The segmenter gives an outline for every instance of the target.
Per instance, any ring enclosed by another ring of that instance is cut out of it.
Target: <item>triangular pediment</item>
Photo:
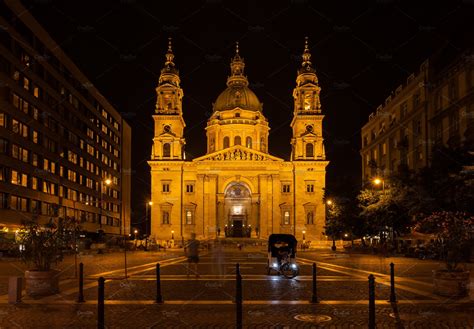
[[[280,161],[278,162],[284,161],[283,159],[258,151],[245,147],[241,145],[236,145],[229,148],[211,153],[200,157],[193,160],[193,162],[208,161]]]

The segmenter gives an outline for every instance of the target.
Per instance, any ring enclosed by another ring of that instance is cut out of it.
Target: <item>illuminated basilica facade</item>
[[[157,98],[154,120],[154,134],[151,158],[148,162],[151,168],[151,237],[159,241],[188,239],[193,232],[201,239],[212,238],[219,236],[266,238],[273,233],[293,233],[298,240],[315,241],[324,239],[325,209],[323,198],[325,183],[326,162],[322,132],[322,116],[318,80],[310,60],[311,56],[306,42],[301,65],[297,72],[296,85],[293,92],[294,110],[291,126],[293,134],[291,141],[291,161],[286,161],[268,153],[269,124],[263,113],[262,103],[250,88],[248,80],[244,73],[245,65],[237,44],[235,55],[230,62],[230,75],[227,79],[227,87],[217,98],[213,105],[213,110],[206,127],[207,143],[207,154],[191,160],[185,158],[184,149],[186,142],[184,137],[185,121],[182,105],[183,93],[170,42],[165,64],[161,72],[156,90]]]

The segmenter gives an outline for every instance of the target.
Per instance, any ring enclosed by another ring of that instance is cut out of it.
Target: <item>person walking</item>
[[[196,239],[196,235],[195,233],[191,233],[191,238],[188,242],[184,249],[186,257],[188,258],[187,271],[187,276],[189,277],[191,269],[191,264],[193,264],[194,271],[193,272],[195,273],[196,277],[199,277],[198,270],[197,272],[199,260],[199,253],[200,241]]]

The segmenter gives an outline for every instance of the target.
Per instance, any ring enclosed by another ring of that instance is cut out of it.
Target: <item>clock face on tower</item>
[[[169,125],[165,125],[163,129],[165,133],[166,131],[167,133],[171,131],[171,127]]]
[[[306,131],[309,132],[313,132],[313,126],[311,125],[307,125],[306,127]]]

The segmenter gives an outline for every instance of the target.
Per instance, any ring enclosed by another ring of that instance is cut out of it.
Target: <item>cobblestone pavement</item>
[[[77,281],[69,279],[62,281],[61,294],[36,300],[25,296],[21,305],[7,305],[5,296],[0,296],[0,328],[93,328],[97,326],[97,278],[101,275],[108,278],[105,285],[106,307],[105,321],[108,328],[235,328],[235,263],[240,263],[243,280],[243,323],[246,328],[367,328],[368,310],[368,290],[367,277],[370,272],[376,274],[376,328],[474,328],[474,304],[472,296],[459,300],[449,300],[432,295],[430,277],[431,271],[441,266],[438,262],[401,258],[385,258],[369,255],[334,254],[325,250],[298,253],[301,267],[301,274],[296,279],[287,279],[275,275],[267,276],[265,271],[266,257],[262,247],[246,247],[241,251],[231,247],[217,247],[202,255],[198,267],[199,277],[186,277],[186,265],[180,251],[172,253],[136,253],[130,255],[129,270],[130,277],[124,281],[122,254],[99,255],[84,259],[86,272],[85,291],[86,303],[77,304]],[[389,292],[387,272],[388,264],[393,261],[398,271],[396,275],[398,304],[388,304]],[[314,260],[318,265],[318,292],[319,304],[310,304],[311,290],[311,265]],[[161,264],[163,304],[155,304],[156,290],[155,263],[158,259]],[[67,275],[74,274],[66,264]]]

